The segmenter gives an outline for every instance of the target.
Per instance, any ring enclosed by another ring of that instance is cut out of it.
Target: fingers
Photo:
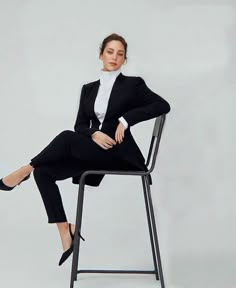
[[[115,139],[114,141],[111,137],[110,137],[107,135],[105,135],[101,142],[102,147],[101,145],[101,147],[107,150],[108,149],[110,149],[114,146],[112,145],[116,145]]]
[[[111,149],[113,146],[104,142],[94,140],[96,141],[94,142],[102,148],[106,150]]]
[[[107,141],[105,142],[111,145],[116,145],[116,141],[112,139],[112,138],[107,135],[105,135],[105,139],[103,140]]]
[[[110,149],[114,146],[108,143],[108,142],[96,139],[94,139],[94,142],[102,148],[106,150]]]
[[[101,147],[106,150],[111,149],[113,146],[109,144],[105,143],[101,143],[100,146]]]
[[[92,138],[95,142],[97,144],[102,148],[106,150],[110,149],[114,146],[112,145],[116,145],[116,142],[110,137],[104,133],[100,132],[97,133],[97,134],[92,137]]]
[[[117,128],[115,135],[115,139],[119,144],[123,141],[124,135],[124,127],[122,123],[120,123]]]
[[[107,143],[111,145],[116,145],[116,141],[109,136],[105,134],[103,135],[105,135],[104,139],[106,142]]]
[[[104,149],[109,149],[113,147],[114,144],[115,146],[118,141],[119,145],[123,140],[124,138],[125,128],[123,124],[121,123],[119,123],[116,130],[115,136],[115,140],[106,134],[100,131],[96,131],[96,132],[92,134],[92,139],[100,146]]]

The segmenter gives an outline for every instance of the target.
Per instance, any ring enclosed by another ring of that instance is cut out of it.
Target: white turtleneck
[[[100,75],[100,84],[99,88],[94,107],[95,113],[97,117],[101,124],[99,125],[99,129],[101,129],[106,113],[111,92],[112,88],[117,77],[120,73],[121,71],[119,68],[118,70],[112,71],[105,71],[101,70]],[[126,130],[127,126],[128,128],[128,124],[126,120],[122,117],[120,117],[119,120],[124,126]]]

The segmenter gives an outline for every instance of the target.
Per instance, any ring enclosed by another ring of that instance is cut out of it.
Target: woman
[[[0,180],[0,190],[12,190],[15,186],[28,179],[32,171],[43,200],[47,214],[49,223],[56,223],[60,236],[64,252],[59,262],[60,266],[69,256],[73,250],[73,242],[75,225],[68,224],[59,190],[56,181],[73,177],[73,183],[79,183],[80,176],[85,170],[92,169],[146,170],[143,157],[130,132],[130,127],[142,121],[153,118],[170,111],[170,106],[166,101],[147,87],[143,79],[139,77],[124,76],[120,71],[127,58],[127,44],[124,38],[116,34],[111,34],[103,40],[100,50],[100,58],[104,64],[99,80],[87,84],[82,87],[79,110],[73,131],[64,131],[55,137],[50,144],[26,165]],[[90,174],[86,179],[86,185],[98,186],[104,176]]]

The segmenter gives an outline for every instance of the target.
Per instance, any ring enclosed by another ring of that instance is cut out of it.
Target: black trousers
[[[58,186],[57,186],[56,181],[65,179],[79,175],[83,171],[90,169],[119,169],[123,165],[118,161],[114,161],[114,155],[112,155],[112,149],[105,150],[100,147],[90,138],[81,134],[69,130],[62,132],[53,139],[50,144],[31,160],[30,164],[34,167],[34,177],[42,198],[47,214],[49,223],[53,223],[66,222],[67,220]]]

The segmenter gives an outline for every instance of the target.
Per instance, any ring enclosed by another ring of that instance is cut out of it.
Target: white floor
[[[80,276],[76,282],[74,284],[74,288],[80,287],[82,288],[99,287],[103,288],[108,287],[121,288],[119,287],[136,288],[141,288],[145,287],[150,288],[160,288],[160,282],[155,280],[154,277],[150,276],[146,276],[140,275],[142,276],[132,275],[95,275],[87,274],[89,275],[84,275]]]
[[[57,288],[63,287],[64,288],[70,287],[70,272],[67,268],[59,270],[59,269],[48,271],[41,269],[37,271],[24,271],[19,267],[18,271],[15,270],[11,271],[7,269],[3,274],[1,272],[1,287],[8,288],[18,287],[27,288],[25,287],[40,288],[44,287]],[[94,275],[89,274],[85,275],[81,275],[78,279],[78,281],[74,282],[74,288],[80,287],[81,288],[90,288],[94,287],[99,288],[111,288],[109,287],[119,288],[123,287],[130,288],[161,288],[160,282],[155,280],[154,276],[144,275],[139,276],[133,275]],[[167,286],[170,288],[178,288],[175,286]]]
[[[45,224],[43,218],[37,223],[36,219],[27,220],[24,215],[16,212],[17,217],[16,221],[9,221],[3,214],[0,218],[0,223],[3,228],[1,232],[0,259],[0,288],[70,288],[71,260],[71,256],[62,267],[58,267],[58,261],[62,252],[57,232],[55,228]],[[236,255],[232,253],[220,253],[183,254],[171,254],[171,251],[163,250],[162,256],[166,288],[236,288],[235,265],[235,259]],[[92,231],[85,231],[86,239],[86,243],[81,251],[80,266],[81,269],[153,269],[153,264],[148,241],[140,241],[143,239],[136,239],[136,241],[130,241],[125,232],[125,244],[122,249],[115,248],[115,237],[110,248],[104,237],[109,237],[108,232],[100,231],[99,237],[95,238]],[[75,282],[74,288],[107,288],[115,287],[136,288],[161,288],[159,281],[156,281],[154,275],[113,275],[83,274],[78,276],[78,281]],[[139,243],[143,249],[135,246]],[[84,231],[88,226],[84,225]],[[127,245],[128,249],[124,249]]]
[[[56,259],[48,258],[45,256],[40,257],[37,252],[36,258],[32,255],[31,262],[27,259],[16,258],[9,256],[8,261],[5,261],[5,266],[0,259],[1,268],[0,273],[0,288],[11,288],[15,287],[24,288],[70,288],[70,278],[71,260],[60,267],[55,262]],[[212,269],[209,264],[209,268],[204,267],[205,271],[199,265],[199,271],[196,265],[194,271],[192,267],[186,267],[185,272],[182,266],[174,272],[179,274],[173,275],[169,275],[169,279],[166,276],[166,288],[235,288],[234,270],[226,275],[220,274],[221,270],[224,268],[219,266],[218,273]],[[134,275],[86,274],[78,275],[78,280],[74,282],[74,288],[112,288],[119,288],[123,287],[128,288],[161,288],[160,282],[155,280],[154,275]],[[41,262],[42,258],[47,259],[45,263]],[[172,276],[172,284],[169,280]],[[21,265],[21,260],[23,261]]]
[[[29,245],[24,245],[24,249],[18,249],[17,236],[9,241],[9,245],[1,248],[0,261],[0,288],[11,288],[15,287],[24,288],[70,288],[71,264],[71,257],[61,268],[57,264],[60,255],[57,247],[45,253],[43,247],[48,246],[42,239],[41,248],[34,242]],[[206,259],[195,256],[190,262],[188,257],[180,259],[176,257],[173,260],[164,271],[166,288],[235,288],[235,266],[232,261],[234,257],[230,258],[228,254],[227,257]],[[74,288],[119,288],[123,287],[128,288],[161,288],[160,282],[155,280],[154,275],[137,275],[85,274],[80,274],[77,281],[74,284]],[[31,244],[35,243],[34,250]],[[117,269],[123,269],[123,267],[117,267]],[[96,268],[106,268],[97,266]],[[89,267],[80,267],[84,269]],[[110,268],[115,270],[115,267]]]

